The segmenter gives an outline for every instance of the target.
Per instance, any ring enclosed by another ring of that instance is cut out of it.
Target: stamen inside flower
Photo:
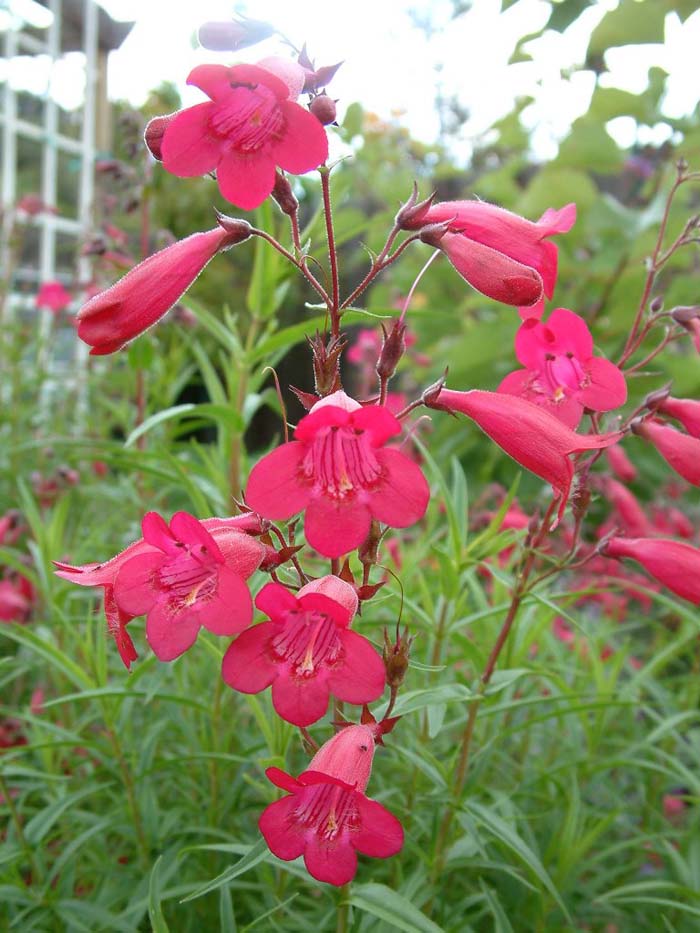
[[[335,426],[320,429],[313,441],[301,467],[302,474],[307,481],[312,482],[324,493],[336,499],[346,499],[358,489],[370,488],[376,485],[381,476],[382,470],[366,432]]]
[[[332,664],[336,662],[342,649],[337,627],[333,620],[321,612],[292,611],[288,614],[284,626],[284,630],[272,639],[272,649],[278,658],[291,664],[298,676],[311,676],[317,667],[323,663]]]

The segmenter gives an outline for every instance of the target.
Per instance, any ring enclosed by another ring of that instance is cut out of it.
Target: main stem
[[[534,564],[537,550],[549,531],[557,501],[553,498],[544,517],[525,552],[523,562],[505,619],[490,653],[483,672],[480,678],[477,693],[470,706],[460,745],[460,752],[454,775],[451,801],[446,809],[438,833],[434,866],[434,875],[438,874],[444,863],[444,850],[455,806],[461,796],[467,776],[471,745],[478,711],[486,690],[495,670],[501,652],[507,640],[527,590],[529,580]]]

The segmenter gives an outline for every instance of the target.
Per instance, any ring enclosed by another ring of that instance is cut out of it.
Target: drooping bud
[[[700,550],[687,544],[667,539],[628,538],[612,537],[601,548],[601,552],[607,556],[615,558],[629,557],[639,562],[657,580],[677,595],[696,605],[700,605]]]
[[[254,45],[274,34],[276,28],[267,22],[246,18],[241,20],[215,21],[210,21],[203,24],[198,31],[198,41],[201,46],[212,51],[236,51]]]
[[[252,235],[252,227],[246,220],[239,218],[233,218],[220,212],[215,209],[218,225],[232,236],[225,241],[220,251],[224,251],[232,246],[244,241]]]
[[[433,203],[435,196],[435,191],[427,198],[419,202],[418,199],[418,187],[415,181],[412,193],[407,202],[401,207],[396,216],[395,223],[400,229],[409,230],[420,228],[423,224],[426,216]]]
[[[375,741],[372,728],[367,725],[354,725],[344,728],[323,745],[309,763],[307,771],[319,772],[336,778],[362,792],[366,789],[370,777],[375,747]]]
[[[376,370],[381,379],[386,380],[391,379],[406,349],[405,335],[407,327],[399,318],[394,321],[388,335],[383,323],[382,328],[384,338],[381,351],[376,366]]]
[[[632,431],[650,441],[661,455],[672,468],[689,483],[696,486],[700,486],[700,439],[683,433],[652,418],[642,421],[633,422],[631,426]]]
[[[700,401],[688,399],[678,399],[668,396],[661,403],[658,408],[660,412],[681,422],[690,435],[700,439]]]
[[[336,105],[336,101],[327,95],[322,94],[313,98],[309,106],[309,110],[319,121],[323,126],[335,123],[337,114]]]
[[[291,217],[298,212],[299,203],[286,176],[279,171],[276,171],[275,184],[271,193],[283,213]]]
[[[146,145],[153,156],[157,161],[162,162],[162,142],[165,131],[172,120],[178,113],[177,111],[170,114],[155,117],[151,119],[145,127],[144,136],[144,140]]]
[[[397,633],[394,643],[389,637],[385,627],[384,632],[383,658],[386,672],[386,681],[389,688],[396,689],[402,685],[409,665],[410,649],[415,638],[408,635],[408,626],[402,634]]]

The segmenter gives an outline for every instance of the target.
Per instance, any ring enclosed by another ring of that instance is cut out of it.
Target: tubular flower
[[[495,205],[475,200],[440,202],[413,214],[403,226],[413,229],[432,224],[449,223],[449,229],[439,244],[459,273],[475,288],[490,297],[514,306],[532,306],[539,302],[543,294],[552,297],[557,275],[558,247],[546,238],[569,231],[576,220],[576,205],[571,203],[559,210],[548,209],[537,222],[532,222]]]
[[[658,411],[681,422],[690,435],[700,439],[700,401],[687,399],[678,399],[671,397],[667,397],[658,407]]]
[[[344,729],[322,746],[310,763],[309,769],[296,778],[276,768],[267,768],[266,775],[271,782],[287,792],[286,796],[268,806],[259,818],[259,827],[273,855],[288,861],[303,855],[306,868],[316,880],[340,886],[352,880],[357,870],[357,853],[385,859],[399,852],[403,845],[403,830],[400,821],[381,805],[365,795],[374,753],[374,735],[370,726],[356,725]]]
[[[163,164],[166,170],[180,177],[198,176],[216,170],[218,186],[222,196],[243,209],[252,209],[260,205],[273,191],[276,166],[294,174],[302,174],[322,164],[328,156],[328,142],[324,128],[314,115],[294,101],[303,88],[305,75],[301,66],[290,60],[272,58],[255,65],[241,64],[230,67],[219,65],[201,65],[194,68],[186,82],[199,88],[211,99],[181,111],[166,123],[160,146]]]
[[[125,276],[107,290],[90,299],[76,315],[78,336],[92,347],[90,355],[102,355],[112,353],[149,328],[168,312],[216,254],[229,248],[249,235],[243,227],[240,232],[232,232],[219,226],[212,230],[193,234],[155,253],[129,271]]]
[[[635,495],[623,484],[612,478],[606,478],[604,485],[604,490],[614,508],[624,530],[632,536],[646,536],[650,534],[652,526]]]
[[[262,516],[275,520],[285,520],[306,508],[305,531],[308,543],[324,556],[334,558],[355,549],[366,539],[372,518],[394,527],[406,527],[416,522],[424,515],[429,499],[429,488],[420,468],[399,450],[383,446],[390,437],[401,434],[401,423],[383,406],[362,406],[340,390],[316,403],[295,429],[294,441],[282,445],[263,458],[251,471],[246,492],[247,504]]]
[[[462,413],[473,419],[492,440],[517,462],[552,485],[554,494],[560,498],[558,521],[562,517],[569,497],[574,471],[570,455],[588,450],[604,448],[618,441],[623,435],[619,432],[604,434],[578,435],[542,407],[519,397],[499,393],[476,390],[461,392],[442,388],[437,398],[425,400],[429,407]]]
[[[619,558],[627,557],[638,561],[657,580],[674,593],[696,605],[700,605],[700,550],[688,544],[668,539],[656,538],[634,538],[614,537],[605,544],[604,552],[608,557]]]
[[[607,448],[606,455],[610,466],[617,478],[625,483],[629,483],[635,480],[638,474],[638,471],[625,452],[621,445],[617,444]]]
[[[673,470],[681,476],[688,482],[696,486],[700,486],[700,439],[683,433],[671,427],[653,419],[649,419],[633,426],[633,431],[651,442]]]
[[[515,345],[517,359],[526,368],[510,373],[502,382],[497,391],[520,396],[545,407],[565,424],[572,428],[577,428],[586,407],[595,411],[608,411],[624,404],[628,395],[624,376],[617,366],[603,358],[593,356],[593,339],[585,322],[581,317],[566,309],[560,308],[552,312],[546,323],[530,319],[521,325],[516,336]]]
[[[358,601],[353,587],[334,576],[328,576],[303,586],[296,596],[279,583],[268,583],[258,595],[254,604],[272,620],[247,629],[230,646],[223,659],[222,676],[227,685],[244,693],[257,693],[272,685],[272,699],[275,710],[283,719],[299,726],[308,726],[326,714],[330,694],[346,702],[361,704],[375,700],[383,693],[385,678],[383,661],[367,639],[349,629]]]
[[[248,514],[229,519],[213,518],[200,521],[185,512],[176,513],[169,526],[157,513],[152,512],[143,517],[143,537],[106,563],[76,566],[56,562],[58,576],[82,586],[103,586],[105,591],[104,602],[108,628],[128,669],[137,655],[126,626],[135,616],[147,614],[146,632],[149,643],[160,661],[174,660],[193,644],[202,625],[215,634],[232,635],[248,626],[252,618],[252,600],[244,582],[261,563],[265,555],[265,547],[245,532],[259,533],[258,520]]]

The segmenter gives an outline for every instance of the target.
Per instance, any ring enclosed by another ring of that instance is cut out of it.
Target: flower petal
[[[200,624],[196,617],[182,613],[173,613],[170,609],[166,600],[162,598],[147,615],[146,634],[149,644],[160,661],[171,661],[178,657],[190,648],[196,639],[200,628]]]
[[[384,858],[392,856],[399,852],[403,846],[404,836],[403,827],[399,820],[379,803],[362,795],[357,794],[356,801],[361,819],[361,825],[358,831],[353,834],[352,841],[355,848],[363,854],[374,857]]]
[[[277,521],[287,519],[303,509],[309,501],[310,488],[300,482],[299,473],[305,450],[301,443],[293,441],[278,447],[260,460],[251,471],[245,491],[246,502],[252,509],[267,518]]]
[[[235,205],[245,210],[251,210],[259,206],[270,195],[275,183],[275,163],[272,157],[265,151],[248,154],[229,151],[221,160],[217,168],[217,182],[222,196]]]
[[[298,799],[294,794],[283,798],[271,804],[264,810],[259,819],[258,826],[271,852],[279,858],[289,862],[303,854],[306,843],[305,835],[302,825],[294,819],[294,810],[298,804]]]
[[[210,598],[194,602],[202,625],[215,635],[232,635],[245,629],[252,622],[253,608],[252,597],[244,581],[235,573],[227,567],[220,567],[218,576],[216,593]]]
[[[272,699],[275,710],[281,718],[298,726],[308,726],[322,718],[328,709],[329,693],[326,670],[321,669],[309,678],[302,679],[292,675],[281,666],[278,676],[272,684]]]
[[[276,623],[268,622],[253,626],[242,633],[227,649],[222,662],[222,678],[230,687],[243,693],[252,694],[258,693],[270,686],[277,676],[279,668],[270,658],[269,650],[272,637],[280,631]]]
[[[308,839],[304,853],[304,862],[309,873],[317,880],[340,886],[349,882],[355,876],[357,869],[357,856],[350,842],[349,833],[342,833],[331,841],[323,840],[317,832]]]
[[[384,448],[376,452],[377,459],[383,469],[383,484],[371,495],[370,508],[373,517],[379,521],[400,528],[410,526],[422,518],[427,508],[430,496],[430,489],[420,467],[399,450],[391,448]]]
[[[336,558],[357,548],[366,538],[370,528],[371,516],[369,508],[353,496],[342,501],[323,496],[318,496],[310,500],[306,510],[305,521],[305,535],[310,546],[326,557]]]
[[[590,381],[589,385],[584,388],[580,394],[580,398],[583,405],[596,411],[609,411],[624,404],[627,399],[627,387],[624,375],[616,365],[602,357],[591,357],[586,366],[586,373]]]
[[[211,134],[209,127],[209,119],[215,106],[212,102],[205,102],[181,111],[168,123],[162,139],[161,150],[163,166],[169,172],[180,177],[193,177],[203,175],[215,169],[222,154],[221,140]]]
[[[134,556],[123,565],[118,572],[114,582],[114,596],[118,606],[124,612],[132,616],[137,616],[148,612],[155,604],[158,597],[158,589],[155,584],[155,576],[167,558],[159,551]]]
[[[315,168],[324,163],[328,156],[328,141],[325,129],[316,117],[311,113],[292,101],[282,101],[279,106],[285,120],[285,129],[284,134],[272,151],[272,155],[277,164],[286,171],[296,174],[302,174]]]
[[[379,698],[384,690],[386,675],[383,660],[369,641],[356,632],[346,630],[338,633],[344,650],[343,664],[331,670],[328,683],[331,693],[341,700],[358,705],[371,702]]]

